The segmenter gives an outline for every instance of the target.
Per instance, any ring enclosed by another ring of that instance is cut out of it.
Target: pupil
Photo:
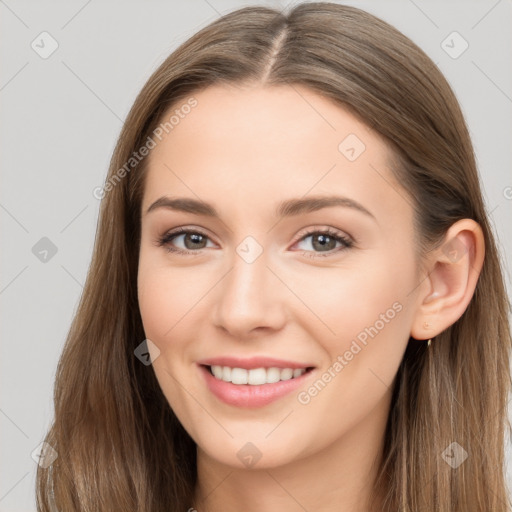
[[[320,234],[313,238],[313,246],[316,250],[318,248],[322,249],[326,249],[329,250],[334,248],[333,244],[333,242],[335,246],[335,240],[329,236],[327,235]],[[315,240],[319,241],[315,243]]]
[[[185,236],[185,245],[189,248],[197,248],[197,246],[193,246],[191,247],[189,246],[191,245],[186,242],[190,239],[192,244],[201,244],[202,239],[204,238],[203,235],[193,233],[188,235],[189,236]]]
[[[320,234],[313,238],[313,246],[316,250],[317,248],[330,250],[334,248],[333,242],[335,246],[335,240],[329,236],[324,234]],[[200,244],[205,241],[203,241],[203,235],[197,234],[190,234],[185,237],[185,244],[188,248],[192,248],[188,242],[190,240],[192,245],[196,244]]]

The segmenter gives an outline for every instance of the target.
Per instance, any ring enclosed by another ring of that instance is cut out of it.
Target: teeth
[[[216,378],[221,379],[223,378],[223,367],[219,366],[212,366],[211,369],[213,374]],[[228,370],[230,370],[229,367]]]
[[[266,370],[266,382],[269,383],[274,383],[279,381],[280,379],[280,374],[281,372],[279,368],[270,368]]]
[[[249,369],[235,368],[224,366],[212,365],[211,370],[212,374],[218,379],[238,385],[242,384],[259,385],[271,383],[275,383],[281,380],[288,380],[299,377],[305,373],[306,369],[276,368],[277,367]]]
[[[231,382],[234,384],[247,384],[248,380],[248,374],[247,370],[239,368],[232,368],[231,371]]]
[[[222,368],[222,375],[218,377],[227,382],[231,382],[231,368],[229,367],[220,367],[218,368]]]
[[[248,375],[247,382],[248,383],[252,385],[260,385],[264,383],[266,383],[267,373],[265,369],[263,368],[260,368],[256,369],[252,369],[248,371],[244,370]]]
[[[280,374],[281,380],[288,380],[292,378],[293,378],[293,369],[287,368],[281,370],[281,376]]]

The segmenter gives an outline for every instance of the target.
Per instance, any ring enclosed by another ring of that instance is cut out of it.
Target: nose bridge
[[[277,279],[268,267],[269,261],[268,254],[262,250],[259,255],[254,252],[255,247],[251,245],[251,241],[241,242],[237,248],[233,258],[233,265],[231,269],[222,281],[216,308],[215,323],[238,336],[245,334],[258,327],[265,327],[278,328],[284,319],[284,299]]]

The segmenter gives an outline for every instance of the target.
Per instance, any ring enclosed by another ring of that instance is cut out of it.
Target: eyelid
[[[169,246],[172,240],[184,234],[198,234],[205,237],[214,244],[219,245],[213,240],[212,236],[201,229],[195,227],[181,226],[179,227],[165,231],[162,235],[158,235],[153,241],[155,246],[167,248],[168,252],[173,252],[187,254],[201,254],[202,249],[192,251],[192,250],[177,248],[170,249]]]
[[[341,243],[346,247],[340,247],[327,251],[306,251],[319,256],[331,256],[343,250],[352,248],[357,242],[354,237],[345,232],[333,227],[324,225],[317,225],[302,229],[292,242],[291,247],[295,246],[299,242],[306,238],[315,234],[325,234],[332,237]],[[183,234],[198,234],[205,237],[214,243],[218,245],[211,236],[200,228],[185,226],[180,227],[169,230],[155,240],[155,245],[167,247],[167,251],[185,255],[197,255],[201,254],[203,249],[193,250],[177,248],[170,249],[169,246],[171,240]]]
[[[213,242],[216,243],[214,239],[209,233],[204,230],[200,228],[185,226],[180,226],[180,227],[168,230],[156,239],[159,240],[166,238],[176,237],[182,234],[187,234],[191,233],[194,234],[198,234],[206,237]]]
[[[292,246],[306,236],[320,232],[329,232],[333,235],[348,239],[354,243],[358,242],[354,237],[346,232],[327,225],[315,225],[310,227],[304,228],[300,231],[292,243]],[[216,243],[210,234],[200,228],[185,226],[181,226],[165,232],[160,238],[175,236],[185,233],[196,233],[207,237],[212,241]]]
[[[334,227],[327,225],[315,225],[310,227],[302,229],[294,240],[293,245],[307,236],[318,233],[327,233],[335,237],[341,238],[351,242],[351,243],[356,244],[357,240],[351,235],[346,232]]]

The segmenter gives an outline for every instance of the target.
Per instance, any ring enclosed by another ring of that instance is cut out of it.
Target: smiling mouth
[[[203,365],[210,373],[213,376],[218,380],[237,385],[249,385],[258,386],[266,384],[270,384],[298,378],[312,370],[314,367],[296,368],[282,368],[274,367],[264,368],[264,367],[249,369],[234,367],[215,365]]]

